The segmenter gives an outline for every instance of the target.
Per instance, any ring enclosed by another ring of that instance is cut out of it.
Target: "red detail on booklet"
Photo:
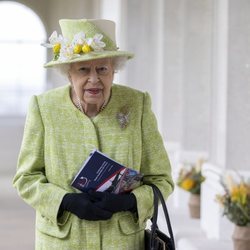
[[[143,176],[144,175],[133,169],[128,168],[115,161],[109,157],[98,150],[93,150],[77,174],[71,184],[74,187],[84,192],[91,190],[100,191],[106,191],[118,194],[128,192],[139,186]]]

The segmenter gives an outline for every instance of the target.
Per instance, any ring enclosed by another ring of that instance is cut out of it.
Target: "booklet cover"
[[[94,150],[83,164],[83,165],[79,171],[76,175],[71,184],[74,187],[84,192],[89,190],[102,191],[106,191],[118,194],[128,192],[139,186],[143,175],[137,171],[130,168],[128,168],[113,160],[109,157],[98,150]]]

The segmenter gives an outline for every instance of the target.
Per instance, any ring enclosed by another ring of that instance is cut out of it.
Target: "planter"
[[[192,194],[190,194],[189,203],[188,201],[189,211],[191,218],[200,218],[200,195]]]
[[[234,245],[234,250],[249,250],[250,248],[250,227],[243,227],[235,225],[234,231],[232,237]]]

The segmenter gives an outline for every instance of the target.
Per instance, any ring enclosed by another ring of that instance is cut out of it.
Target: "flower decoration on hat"
[[[61,35],[58,36],[57,32],[55,31],[54,31],[49,38],[49,43],[45,43],[41,44],[43,46],[48,48],[52,48],[53,50],[54,56],[54,60],[57,60],[59,57],[60,52],[62,45],[63,44],[67,43],[66,39]]]
[[[65,38],[61,35],[58,36],[56,31],[54,31],[50,37],[49,40],[50,43],[46,43],[42,44],[44,46],[48,48],[52,48],[53,49],[54,59],[63,62],[65,62],[75,57],[78,57],[84,54],[86,54],[92,51],[103,51],[103,48],[107,45],[102,41],[103,35],[101,34],[96,34],[92,37],[86,37],[85,33],[84,32],[80,32],[75,35],[74,36],[71,42],[70,42]]]

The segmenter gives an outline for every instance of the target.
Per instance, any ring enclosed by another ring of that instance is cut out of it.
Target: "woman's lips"
[[[88,88],[90,89],[85,89],[85,91],[92,95],[96,95],[100,93],[101,93],[102,89],[98,88]]]

